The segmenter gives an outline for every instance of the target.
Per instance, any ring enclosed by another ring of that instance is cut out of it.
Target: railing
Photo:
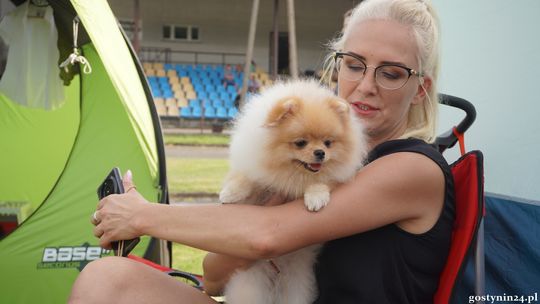
[[[186,63],[197,64],[201,63],[206,64],[244,64],[245,57],[244,53],[207,52],[191,51],[185,51],[173,50],[169,48],[149,47],[142,47],[139,52],[139,59],[143,62],[179,63]]]

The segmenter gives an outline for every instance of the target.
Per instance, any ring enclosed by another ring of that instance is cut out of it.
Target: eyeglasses
[[[335,52],[334,57],[337,71],[340,76],[349,81],[361,81],[365,75],[368,68],[374,68],[375,78],[376,83],[381,87],[388,90],[395,90],[404,86],[412,75],[419,77],[423,77],[423,74],[413,69],[404,66],[393,64],[383,64],[376,67],[366,65],[361,57],[354,54],[342,52]]]

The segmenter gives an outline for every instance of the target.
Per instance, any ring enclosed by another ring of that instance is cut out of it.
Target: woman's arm
[[[247,268],[252,265],[254,261],[215,253],[208,253],[203,260],[203,272],[204,270],[203,283],[204,289],[207,294],[214,296],[222,295],[225,285],[236,270]]]
[[[95,235],[100,237],[100,245],[109,247],[112,240],[128,239],[141,235],[148,235],[181,243],[208,251],[249,259],[271,258],[310,245],[370,230],[388,224],[395,223],[414,233],[424,232],[433,226],[442,208],[444,197],[444,177],[439,166],[422,154],[403,152],[382,157],[363,168],[353,180],[337,188],[332,192],[330,204],[318,212],[308,212],[301,199],[278,206],[267,207],[239,204],[227,204],[184,206],[149,204],[135,191],[120,195],[111,195],[101,201],[98,206],[101,223],[96,226]]]

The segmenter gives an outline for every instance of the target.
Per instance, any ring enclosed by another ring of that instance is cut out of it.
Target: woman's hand
[[[91,222],[95,225],[94,231],[94,235],[100,239],[99,243],[102,248],[110,249],[113,241],[133,239],[143,234],[137,230],[135,221],[136,215],[141,214],[148,203],[137,191],[132,181],[132,172],[128,170],[123,178],[123,185],[126,192],[123,194],[112,194],[105,197],[98,203],[97,210],[92,216]]]

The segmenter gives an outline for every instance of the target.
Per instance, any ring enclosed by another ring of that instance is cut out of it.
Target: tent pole
[[[251,67],[251,63],[253,55],[253,50],[256,30],[258,10],[259,4],[259,0],[253,0],[252,10],[248,40],[244,67],[243,84],[241,92],[241,96],[240,101],[239,108],[242,109],[245,103],[246,96],[248,84],[248,80],[250,75]]]
[[[294,0],[287,0],[288,25],[289,29],[289,66],[290,74],[293,79],[297,79],[298,77],[297,53],[296,41],[295,18],[294,4]]]

